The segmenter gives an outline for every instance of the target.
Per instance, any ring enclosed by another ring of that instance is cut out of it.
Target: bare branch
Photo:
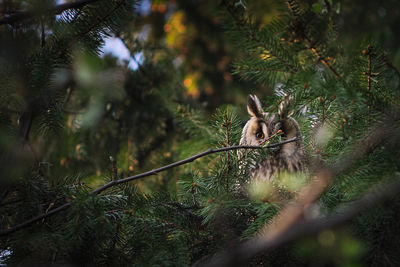
[[[265,147],[259,146],[234,146],[226,147],[215,149],[210,149],[201,153],[180,161],[175,162],[171,164],[155,169],[136,175],[114,181],[112,181],[105,185],[91,192],[90,194],[94,195],[99,193],[113,186],[148,176],[156,175],[160,172],[182,165],[189,163],[199,158],[212,154],[231,150],[246,149],[257,149],[270,148],[277,147],[284,144],[296,141],[298,139],[295,137],[282,142],[277,143],[269,145]]]
[[[44,12],[55,14],[59,14],[66,10],[74,8],[79,8],[85,5],[95,2],[100,1],[98,0],[80,0],[82,1],[77,1],[69,3],[62,4],[51,7],[50,7]],[[4,18],[0,19],[0,25],[7,24],[12,24],[18,21],[28,19],[37,15],[35,12],[31,11],[20,11]]]
[[[90,195],[96,195],[100,193],[113,186],[124,183],[141,178],[158,174],[158,173],[193,161],[204,156],[216,153],[223,152],[231,150],[244,149],[259,149],[272,148],[280,146],[284,144],[296,141],[298,138],[295,137],[281,142],[272,144],[264,147],[262,146],[234,146],[226,147],[215,149],[210,149],[201,153],[180,161],[155,169],[136,175],[124,178],[117,180],[113,180],[105,185],[98,188],[91,192]],[[41,214],[33,218],[8,229],[0,231],[0,236],[4,236],[24,228],[38,221],[51,216],[57,213],[70,207],[74,203],[72,201],[54,209],[46,213]]]

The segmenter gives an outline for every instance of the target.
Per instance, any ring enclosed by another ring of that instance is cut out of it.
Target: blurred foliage
[[[335,163],[369,131],[372,125],[387,116],[395,117],[399,106],[400,39],[397,28],[400,23],[400,7],[397,1],[340,1],[332,0],[280,1],[276,0],[252,1],[138,0],[114,1],[100,0],[55,14],[49,10],[54,6],[75,1],[4,0],[0,2],[0,21],[23,11],[30,11],[33,16],[8,24],[0,25],[0,231],[6,230],[22,222],[73,201],[72,207],[0,239],[0,264],[18,265],[127,266],[184,266],[203,263],[217,252],[254,236],[308,180],[313,173],[297,175],[283,173],[271,183],[248,181],[248,170],[240,165],[250,164],[255,154],[244,160],[234,151],[215,154],[153,176],[110,188],[98,195],[89,194],[92,190],[110,181],[114,175],[110,158],[117,160],[117,178],[124,178],[174,162],[211,148],[237,145],[246,119],[246,96],[250,93],[259,95],[268,112],[276,112],[283,95],[294,94],[293,115],[300,123],[311,171],[315,162]],[[275,266],[396,266],[400,264],[398,235],[398,197],[386,205],[382,205],[357,218],[349,226],[327,230],[251,260],[250,265]],[[395,178],[399,172],[399,143],[389,141],[336,178],[335,182],[315,205],[310,216],[323,216],[341,206],[352,202],[374,185]],[[130,63],[102,51],[107,38],[119,38],[130,53]],[[273,151],[266,151],[262,156],[270,157]]]

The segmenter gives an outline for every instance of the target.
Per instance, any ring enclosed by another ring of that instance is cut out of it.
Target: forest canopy
[[[2,0],[0,7],[0,266],[245,266],[400,266],[399,218],[400,166],[400,101],[400,8],[398,1],[292,0],[229,0],[213,1],[191,0]],[[264,162],[278,162],[294,144],[301,144],[305,167],[292,173],[286,165],[272,179],[261,181],[253,178],[255,167]],[[242,132],[248,120],[256,116],[274,118],[267,122],[277,127],[256,137],[265,140],[258,146],[246,146]],[[286,121],[299,128],[296,136],[291,139]]]

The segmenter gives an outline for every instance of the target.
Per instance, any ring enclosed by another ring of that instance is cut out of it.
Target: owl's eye
[[[264,136],[263,132],[257,132],[256,135],[257,139],[263,139],[264,137]]]

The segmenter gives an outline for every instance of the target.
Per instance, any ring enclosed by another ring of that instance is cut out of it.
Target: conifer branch
[[[294,73],[298,72],[298,69],[283,58],[281,57],[268,47],[266,46],[264,42],[257,37],[253,30],[252,30],[246,25],[244,21],[236,16],[232,9],[232,3],[227,3],[227,1],[223,1],[223,3],[226,7],[227,10],[231,16],[234,20],[236,24],[246,32],[251,40],[255,41],[255,42],[272,56],[278,59],[282,64],[286,66],[290,69],[289,73]]]
[[[246,149],[261,149],[272,148],[280,146],[291,142],[295,142],[299,138],[295,137],[290,139],[277,143],[272,144],[265,147],[261,146],[244,146],[242,145],[226,147],[208,150],[183,160],[172,163],[168,165],[139,174],[117,180],[113,180],[110,182],[90,192],[90,195],[96,195],[102,192],[111,187],[128,182],[134,180],[149,176],[155,175],[163,171],[182,165],[192,162],[197,159],[208,155],[231,150]],[[71,201],[45,213],[39,215],[35,217],[8,229],[0,231],[0,236],[4,236],[12,233],[22,229],[29,226],[34,223],[68,208],[74,203]]]
[[[326,116],[326,112],[327,108],[325,106],[325,99],[322,98],[321,104],[322,106],[322,115],[321,122],[321,126],[322,128],[325,124]]]
[[[259,236],[253,238],[246,242],[241,244],[231,251],[228,251],[216,257],[208,266],[241,266],[242,263],[262,252],[266,252],[269,249],[275,248],[287,242],[292,241],[301,236],[303,230],[301,221],[308,209],[326,190],[332,183],[337,175],[348,169],[357,161],[371,153],[393,135],[394,130],[391,121],[387,121],[384,123],[376,125],[372,130],[358,145],[353,151],[336,164],[329,166],[322,166],[316,173],[315,177],[309,184],[302,188],[295,198],[295,201],[285,206],[274,218],[274,220],[262,229]],[[312,225],[322,218],[307,222]],[[400,136],[394,136],[397,142]],[[318,231],[318,228],[314,229],[309,230]],[[385,193],[383,190],[382,194],[384,198]],[[293,232],[298,227],[300,230]],[[336,214],[331,217],[335,218]],[[398,186],[400,188],[400,181]]]
[[[372,52],[370,47],[368,47],[368,71],[367,76],[368,88],[367,86],[368,97],[369,97],[371,90],[371,73],[372,67],[371,60]],[[370,109],[370,104],[369,107]]]
[[[320,52],[313,46],[311,40],[307,37],[304,38],[308,41],[308,47],[317,57],[318,61],[322,62],[336,77],[337,78],[341,78],[341,77],[337,71],[333,67],[329,62],[328,60],[324,58]]]
[[[112,180],[117,180],[118,178],[118,174],[117,163],[115,159],[111,156],[110,155],[110,160],[112,164]]]
[[[81,33],[68,43],[68,44],[63,50],[58,52],[58,53],[60,56],[65,54],[65,52],[77,42],[92,31],[103,22],[115,11],[119,8],[120,8],[124,1],[118,1],[117,4],[102,17],[98,19],[98,21],[90,26],[87,30]]]
[[[0,231],[0,236],[4,236],[12,233],[27,227],[34,223],[43,219],[47,217],[49,217],[59,212],[68,208],[72,205],[73,202],[68,202],[54,209],[47,212],[48,213],[43,213],[26,221],[12,227],[10,227],[6,230],[4,230]]]
[[[224,122],[221,126],[225,128],[226,142],[225,146],[228,147],[230,146],[229,130],[229,126],[233,123],[230,121],[229,122],[226,113],[225,115]],[[227,172],[229,174],[232,168],[231,164],[229,151],[227,151]],[[226,181],[225,188],[228,193],[229,186],[229,182],[228,175],[226,177]]]
[[[222,255],[217,259],[206,265],[209,266],[242,266],[250,258],[259,254],[276,249],[284,245],[310,235],[318,233],[324,230],[338,227],[350,221],[362,213],[383,203],[391,198],[396,196],[400,191],[400,179],[397,178],[396,180],[385,184],[376,186],[362,197],[346,207],[338,209],[332,212],[328,216],[321,218],[317,218],[294,225],[284,233],[277,237],[267,240],[252,240],[246,243],[246,246],[240,247]]]
[[[318,61],[322,62],[336,77],[336,78],[340,78],[340,76],[338,72],[333,67],[329,62],[317,49],[313,43],[308,37],[306,34],[305,30],[306,26],[302,18],[302,13],[303,13],[297,1],[290,0],[286,0],[287,4],[290,11],[296,22],[297,27],[294,28],[296,33],[300,36],[301,36],[306,40],[308,44],[306,44],[307,48],[311,50],[317,57]]]
[[[110,182],[107,184],[95,190],[90,193],[92,195],[98,194],[103,191],[113,186],[142,178],[148,176],[155,175],[163,171],[182,165],[192,162],[197,159],[211,154],[232,150],[245,149],[260,149],[277,147],[295,141],[299,139],[295,137],[290,139],[277,143],[269,145],[265,147],[259,146],[246,146],[242,145],[226,147],[215,149],[210,149],[201,153],[180,161],[175,162],[168,165],[139,174]]]
[[[290,0],[288,0],[286,1],[289,9],[292,14],[293,17],[297,20],[301,20],[301,16],[303,12],[302,11],[299,5],[296,1]]]
[[[80,0],[82,1],[77,1],[69,3],[62,4],[51,7],[50,7],[44,12],[46,13],[59,14],[66,10],[75,8],[79,8],[88,4],[90,4],[98,1],[100,0]],[[34,16],[38,14],[32,11],[19,11],[7,17],[0,19],[0,25],[7,24],[12,24],[16,22],[34,17]]]
[[[375,53],[372,48],[371,45],[368,45],[367,50],[363,50],[362,52],[363,54],[368,56],[368,61],[367,70],[366,74],[365,71],[363,74],[367,76],[367,106],[369,111],[371,108],[371,88],[372,64],[372,57]]]

